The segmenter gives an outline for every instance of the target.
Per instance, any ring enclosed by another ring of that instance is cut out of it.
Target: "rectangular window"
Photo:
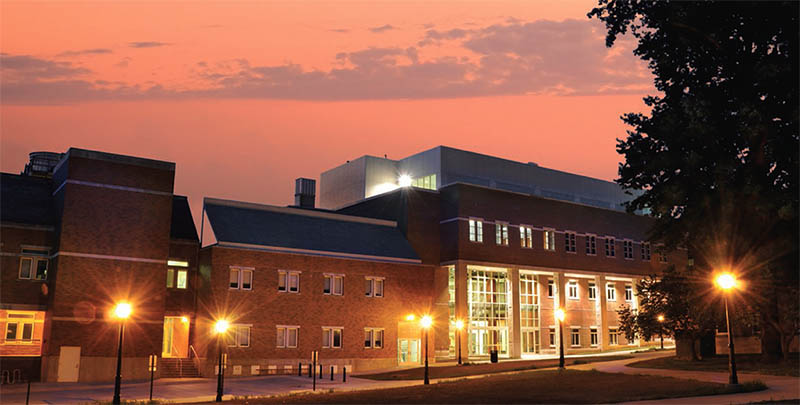
[[[662,263],[667,263],[668,261],[666,252],[664,248],[662,247],[663,248],[659,249],[659,262]]]
[[[521,247],[526,248],[533,248],[532,235],[533,228],[525,226],[520,226],[520,237]]]
[[[167,269],[167,274],[166,287],[169,288],[173,288],[174,284],[174,273],[175,273],[174,269]]]
[[[177,278],[176,287],[179,289],[186,289],[187,287],[187,271],[185,270],[178,270],[177,273]]]
[[[609,328],[609,345],[618,345],[618,329],[616,328]]]
[[[611,283],[608,283],[606,287],[607,300],[610,301],[616,301],[616,291],[615,284]]]
[[[250,347],[250,325],[237,325],[235,324],[230,326],[226,335],[226,342],[229,347]]]
[[[230,270],[230,274],[229,278],[230,286],[231,289],[239,289],[240,284],[239,283],[240,278],[239,273],[240,273],[239,269],[235,268],[231,268]]]
[[[365,329],[365,342],[364,347],[367,348],[371,348],[372,346],[373,334],[373,330],[371,329]]]
[[[633,300],[633,290],[631,285],[625,285],[625,300],[629,302],[632,302]]]
[[[625,259],[633,260],[633,242],[629,240],[624,240],[623,243],[623,255]]]
[[[642,260],[646,261],[650,261],[651,259],[651,254],[650,243],[646,242],[641,242],[640,248]]]
[[[342,328],[331,328],[323,327],[323,348],[342,348]]]
[[[379,349],[383,348],[383,329],[375,328],[365,328],[365,335],[364,348],[370,348]]]
[[[543,246],[545,250],[554,251],[555,251],[555,231],[553,230],[544,230],[543,233]]]
[[[596,236],[594,235],[587,235],[586,238],[586,254],[589,255],[596,255]]]
[[[27,248],[23,248],[20,260],[19,279],[46,280],[49,261],[49,250]]]
[[[579,299],[578,285],[578,281],[569,281],[567,285],[568,293],[568,298],[573,299]]]
[[[229,279],[230,289],[252,290],[253,274],[253,270],[244,268],[232,267],[231,266]]]
[[[547,290],[548,298],[553,298],[554,296],[554,288],[555,288],[553,280],[548,280]]]
[[[365,295],[368,297],[383,297],[384,278],[375,277],[365,277],[366,281],[365,286]]]
[[[296,348],[298,339],[299,330],[299,326],[277,326],[277,348]]]
[[[299,280],[300,272],[296,271],[290,271],[278,270],[278,291],[282,292],[299,293]]]
[[[605,253],[607,257],[615,257],[615,239],[612,237],[606,237],[605,240]]]
[[[589,300],[595,300],[597,297],[597,291],[596,284],[594,283],[589,283],[588,292],[588,296]]]
[[[556,337],[555,328],[551,327],[550,329],[549,327],[549,346],[551,347],[555,347],[556,341]]]
[[[411,186],[421,188],[432,190],[436,190],[436,174],[429,175],[413,179]]]
[[[495,229],[496,227],[496,244],[501,245],[508,246],[509,242],[508,233],[508,224],[500,222],[496,222]]]
[[[344,275],[326,274],[324,276],[324,288],[323,293],[330,295],[343,295],[343,281]]]
[[[599,339],[598,332],[597,328],[592,327],[594,328],[590,328],[590,342],[591,346],[598,346],[598,341]]]
[[[571,331],[571,346],[574,347],[579,347],[580,345],[580,329],[578,328],[572,328]]]
[[[283,292],[287,291],[287,273],[284,271],[278,271],[278,290],[279,292]]]
[[[469,219],[469,241],[481,243],[483,242],[483,238],[482,221],[475,219]]]
[[[565,235],[565,249],[567,252],[574,253],[576,252],[576,233],[572,232],[566,232]]]

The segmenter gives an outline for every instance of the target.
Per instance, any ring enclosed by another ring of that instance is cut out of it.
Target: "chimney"
[[[315,204],[315,198],[316,182],[314,179],[302,178],[297,178],[295,182],[295,204],[293,205],[303,208],[314,208]]]

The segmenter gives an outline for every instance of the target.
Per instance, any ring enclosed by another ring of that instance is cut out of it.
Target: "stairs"
[[[201,376],[199,371],[191,358],[160,358],[160,378],[200,378]]]

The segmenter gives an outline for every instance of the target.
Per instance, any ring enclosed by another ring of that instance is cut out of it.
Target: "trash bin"
[[[497,349],[491,349],[490,352],[490,359],[491,363],[497,363],[498,361],[498,353]]]

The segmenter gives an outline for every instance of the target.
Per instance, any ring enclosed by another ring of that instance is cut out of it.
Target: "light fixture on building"
[[[409,314],[405,317],[406,321],[414,321],[416,318],[417,317],[413,314]]]
[[[408,187],[412,185],[412,177],[407,174],[403,174],[398,177],[398,185],[401,187]]]

